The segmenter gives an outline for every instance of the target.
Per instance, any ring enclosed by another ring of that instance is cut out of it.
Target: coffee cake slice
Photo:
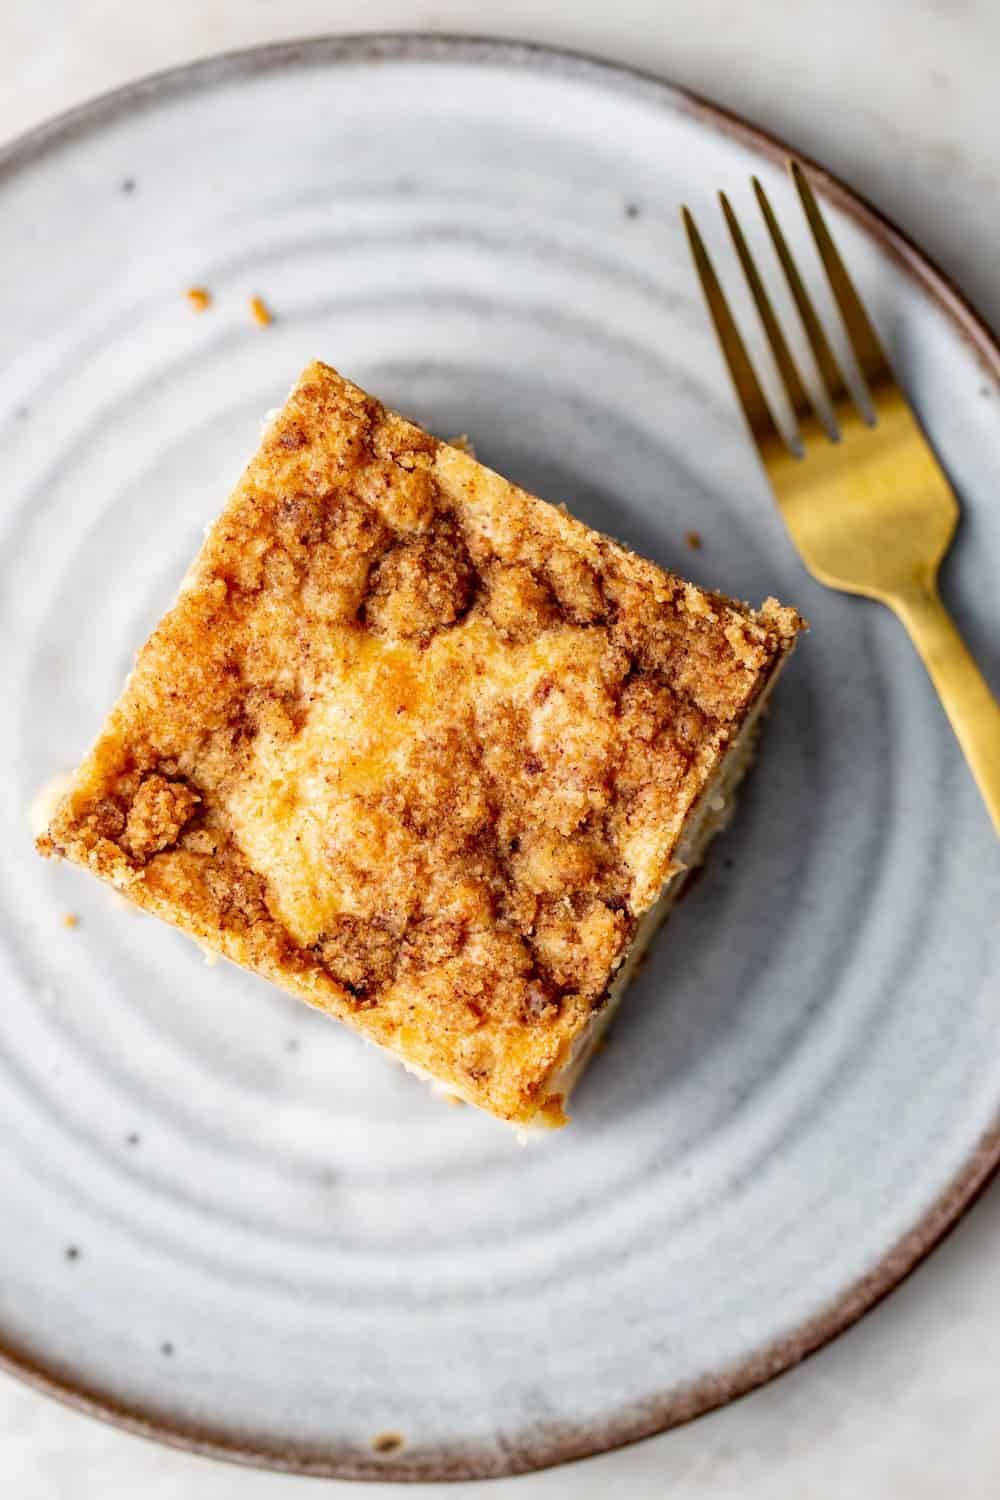
[[[725,814],[731,789],[749,759],[754,724],[802,624],[795,612],[769,599],[758,612],[674,577],[418,429],[321,363],[305,370],[184,579],[177,602],[150,637],[96,744],[75,775],[38,847],[86,866],[140,906],[341,1020],[460,1097],[520,1126],[563,1123],[565,1099],[656,923]]]

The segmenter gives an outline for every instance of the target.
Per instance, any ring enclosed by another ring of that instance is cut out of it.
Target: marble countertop
[[[749,116],[836,171],[890,215],[930,253],[994,326],[1000,326],[1000,283],[996,247],[1000,173],[1000,89],[996,87],[1000,10],[993,0],[686,0],[620,0],[612,7],[590,0],[368,0],[364,7],[338,0],[180,0],[154,7],[113,0],[9,0],[0,10],[0,139],[5,139],[80,100],[143,73],[230,48],[330,30],[419,29],[515,36],[570,46],[651,68]],[[926,1265],[854,1330],[777,1382],[688,1428],[586,1464],[489,1486],[490,1495],[529,1500],[571,1494],[583,1500],[617,1490],[634,1498],[736,1500],[874,1500],[883,1496],[996,1500],[1000,1470],[1000,1437],[995,1394],[1000,1368],[1000,1327],[992,1280],[1000,1263],[1000,1189],[997,1182]],[[20,1500],[157,1500],[184,1492],[214,1500],[285,1500],[305,1493],[305,1481],[227,1467],[143,1442],[76,1414],[0,1375],[0,1491]],[[341,1484],[336,1495],[403,1496],[401,1486]],[[459,1496],[474,1490],[460,1485],[433,1492]]]

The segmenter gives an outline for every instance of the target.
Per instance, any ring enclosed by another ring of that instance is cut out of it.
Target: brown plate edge
[[[497,1478],[530,1472],[612,1451],[695,1419],[746,1394],[788,1370],[847,1330],[908,1277],[967,1213],[1000,1169],[1000,1112],[961,1170],[918,1222],[865,1274],[823,1311],[729,1370],[636,1404],[586,1428],[551,1423],[485,1451],[458,1443],[437,1449],[402,1448],[385,1457],[359,1450],[277,1446],[199,1426],[179,1424],[168,1415],[137,1409],[34,1360],[28,1353],[0,1340],[0,1368],[72,1408],[133,1433],[188,1452],[249,1466],[321,1478],[430,1482]],[[411,58],[488,61],[575,73],[588,72],[658,94],[679,112],[700,120],[779,165],[793,158],[804,165],[819,193],[868,232],[940,307],[992,377],[1000,380],[1000,346],[987,324],[949,278],[899,228],[840,179],[758,126],[702,97],[643,70],[569,49],[469,35],[409,32],[314,37],[229,52],[149,75],[66,111],[0,147],[0,182],[48,152],[119,117],[156,103],[162,96],[210,86],[222,79],[305,65]]]

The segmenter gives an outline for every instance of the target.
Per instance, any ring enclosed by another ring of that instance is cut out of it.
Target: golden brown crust
[[[527,494],[393,414],[324,365],[306,369],[193,564],[177,602],[142,650],[128,685],[39,846],[82,863],[203,943],[293,990],[506,1119],[528,1120],[544,1098],[546,1081],[603,997],[642,914],[660,891],[682,825],[751,704],[802,623],[772,599],[758,613],[681,581]]]

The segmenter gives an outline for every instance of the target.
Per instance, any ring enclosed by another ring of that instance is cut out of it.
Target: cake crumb
[[[700,533],[695,530],[689,530],[686,534],[685,539],[687,546],[693,550],[700,550],[702,546],[702,538]]]
[[[212,300],[211,295],[205,287],[194,286],[187,289],[186,296],[193,310],[197,312],[203,312],[211,306]]]
[[[50,777],[39,789],[32,799],[28,809],[28,821],[32,833],[36,838],[44,834],[52,820],[59,804],[73,782],[72,772],[59,772]]]
[[[453,1106],[462,1106],[465,1101],[452,1088],[438,1080],[431,1080],[431,1091],[434,1096],[446,1104]]]
[[[250,299],[251,313],[256,323],[260,326],[267,326],[273,322],[273,315],[265,302],[259,296],[255,296]]]
[[[401,1450],[404,1445],[404,1439],[400,1433],[393,1431],[387,1431],[375,1435],[371,1440],[371,1446],[374,1452],[383,1455],[393,1454]]]
[[[63,926],[69,929],[75,929],[79,924],[79,917],[76,913],[70,912],[66,912],[62,918]]]

